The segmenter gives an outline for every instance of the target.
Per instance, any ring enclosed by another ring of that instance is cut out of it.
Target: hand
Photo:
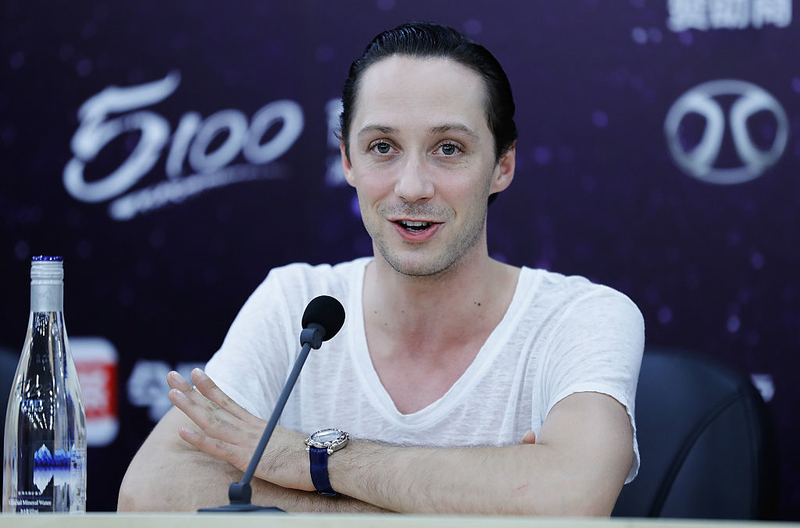
[[[226,461],[240,470],[245,471],[265,428],[266,422],[254,416],[230,398],[200,369],[193,369],[191,376],[196,389],[176,372],[170,372],[166,379],[172,389],[169,394],[170,401],[195,423],[200,430],[196,431],[184,427],[178,432],[181,438],[198,449],[218,459]],[[303,450],[303,435],[277,426],[253,476],[287,487],[312,490],[314,486],[300,468],[292,468],[283,458],[299,460],[291,455],[295,451],[307,463]]]
[[[535,431],[529,430],[524,435],[520,443],[521,445],[524,444],[535,444],[536,436],[534,432]]]

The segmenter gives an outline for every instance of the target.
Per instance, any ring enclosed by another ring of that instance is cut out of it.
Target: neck
[[[482,328],[489,324],[493,328],[505,312],[514,292],[518,270],[490,258],[485,250],[468,255],[449,269],[436,275],[421,277],[404,275],[394,270],[377,252],[374,262],[368,266],[365,280],[364,307],[366,320],[378,325],[395,342],[452,342],[470,338],[470,330]]]

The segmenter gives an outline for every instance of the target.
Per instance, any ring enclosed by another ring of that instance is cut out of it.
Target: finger
[[[179,431],[179,435],[183,440],[205,453],[218,459],[226,461],[241,470],[244,471],[249,463],[249,458],[250,454],[240,447],[221,440],[209,437],[204,434],[182,426]]]
[[[172,389],[169,393],[169,400],[208,435],[214,438],[230,442],[234,440],[237,436],[238,429],[234,422],[240,422],[227,412],[221,409],[211,409],[208,404],[198,403],[181,391],[177,389]],[[203,396],[198,396],[207,402]]]
[[[191,392],[193,389],[192,385],[176,371],[173,370],[168,373],[167,377],[167,381],[170,387],[181,391],[185,393]]]
[[[523,444],[535,444],[536,435],[535,435],[534,431],[530,430],[525,433],[520,443]]]
[[[263,422],[238,404],[216,385],[210,377],[209,378],[201,368],[195,368],[191,374],[192,378],[199,392],[209,400],[235,417],[252,425],[260,426]]]
[[[218,407],[215,403],[210,402],[206,397],[196,390],[194,386],[184,378],[176,371],[171,371],[167,376],[168,383],[171,388],[180,392],[192,401],[203,408],[207,408],[211,412],[215,411]],[[188,405],[185,401],[183,405]],[[171,403],[175,404],[175,400]]]

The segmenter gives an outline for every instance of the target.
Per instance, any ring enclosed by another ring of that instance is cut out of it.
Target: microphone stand
[[[229,494],[230,504],[212,508],[198,509],[199,512],[286,512],[276,507],[264,507],[251,504],[252,491],[250,483],[268,442],[275,428],[297,379],[311,349],[319,349],[323,341],[325,330],[322,326],[316,323],[312,323],[301,331],[300,340],[302,347],[294,366],[281,393],[268,423],[245,472],[240,482],[233,482],[229,488]]]

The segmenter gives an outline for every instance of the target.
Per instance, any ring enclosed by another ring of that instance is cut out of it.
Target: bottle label
[[[32,461],[32,470],[28,473],[32,478],[22,478],[17,489],[17,495],[9,498],[9,504],[14,507],[17,513],[36,513],[42,511],[53,511],[53,486],[51,482],[61,462],[62,457],[60,452],[55,458],[52,453],[52,442],[37,443],[38,447],[32,450],[25,450],[29,453],[33,451],[33,456],[24,458],[19,462]]]
[[[53,502],[55,490],[61,488],[77,488],[76,491],[81,491],[85,484],[82,480],[82,476],[86,453],[86,449],[78,449],[74,447],[68,451],[52,448],[52,442],[40,442],[32,457],[32,480],[28,480],[26,486],[21,482],[16,495],[9,498],[9,505],[15,508],[16,513],[34,513],[55,511]]]
[[[52,480],[56,486],[69,482],[71,464],[70,458],[70,454],[60,449],[56,449],[51,452],[46,445],[42,444],[40,448],[34,453],[34,464],[33,479],[35,488],[39,490],[40,494],[44,492]]]
[[[9,505],[15,508],[15,512],[20,514],[31,513],[37,513],[41,511],[52,511],[52,497],[46,497],[38,495],[34,492],[24,491],[19,491],[17,496],[9,499]]]

